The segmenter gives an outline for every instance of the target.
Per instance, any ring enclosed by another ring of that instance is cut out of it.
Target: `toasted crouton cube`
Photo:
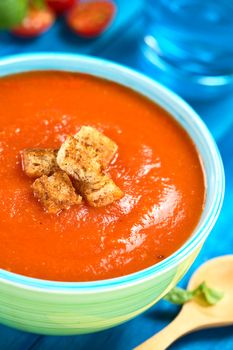
[[[98,159],[101,165],[102,169],[105,169],[113,158],[117,151],[118,147],[116,143],[93,127],[87,126],[82,126],[78,133],[75,136],[76,139],[80,141],[84,142],[95,149]]]
[[[43,175],[49,175],[51,174],[58,169],[57,162],[56,163],[57,150],[51,149],[24,149],[21,153],[23,169],[27,176],[31,177],[32,178],[37,178]]]
[[[123,193],[119,187],[114,183],[112,179],[109,179],[105,184],[104,186],[97,190],[86,192],[85,197],[90,206],[97,207],[101,207],[106,206],[112,203],[117,200],[121,199],[123,197]]]
[[[121,190],[114,182],[109,176],[105,175],[104,174],[100,180],[96,182],[91,184],[86,183],[78,184],[76,182],[75,186],[78,190],[83,196],[86,200],[90,206],[96,207],[100,207],[105,206],[123,197],[123,193]]]
[[[73,186],[67,174],[61,171],[56,171],[53,175],[49,176],[44,175],[34,181],[32,188],[35,196],[40,202],[44,208],[48,213],[53,213],[55,214],[59,212],[64,209],[68,209],[71,205],[80,204],[82,199],[81,196],[77,195]]]
[[[109,179],[109,176],[104,174],[103,173],[100,177],[96,178],[94,182],[90,183],[84,182],[82,182],[75,180],[72,181],[77,193],[79,193],[83,196],[85,197],[85,194],[89,193],[92,191],[96,191],[102,188],[106,183]]]
[[[97,158],[95,149],[91,146],[84,143],[69,135],[66,140],[62,145],[58,152],[57,157],[57,163],[61,169],[78,181],[87,183],[91,183],[95,182],[97,178],[101,176],[101,167],[99,162]]]

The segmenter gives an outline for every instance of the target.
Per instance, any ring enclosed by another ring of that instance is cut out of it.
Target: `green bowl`
[[[205,170],[206,186],[206,202],[200,221],[189,240],[175,253],[163,261],[139,272],[113,279],[91,282],[80,282],[74,283],[49,281],[31,278],[0,270],[0,323],[19,329],[35,333],[54,335],[65,335],[89,333],[109,328],[124,322],[138,315],[153,305],[169,291],[181,278],[190,267],[215,223],[221,208],[224,192],[224,173],[221,159],[216,146],[207,128],[193,110],[180,98],[159,84],[140,74],[123,66],[99,59],[76,55],[60,54],[35,54],[10,57],[0,61],[0,77],[21,72],[39,70],[57,70],[87,73],[117,82],[134,90],[147,97],[168,111],[183,127],[188,133],[198,149]]]

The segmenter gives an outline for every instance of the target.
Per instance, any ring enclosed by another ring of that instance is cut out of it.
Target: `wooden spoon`
[[[189,282],[188,289],[193,289],[201,283],[205,281],[209,287],[216,289],[224,293],[224,297],[217,304],[210,306],[203,302],[196,300],[191,301],[185,304],[176,318],[165,328],[142,344],[135,348],[138,350],[164,350],[177,339],[187,333],[206,328],[231,325],[233,322],[233,255],[227,255],[222,257],[216,258],[209,261],[202,265],[194,274]]]

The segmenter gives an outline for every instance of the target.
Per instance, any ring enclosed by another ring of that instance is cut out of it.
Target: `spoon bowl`
[[[193,275],[188,285],[188,289],[192,290],[199,286],[202,282],[206,282],[209,287],[223,292],[224,296],[217,304],[211,306],[197,298],[185,304],[176,318],[164,329],[136,348],[138,350],[164,350],[177,339],[186,334],[196,330],[207,328],[232,325],[233,323],[233,280],[232,276],[233,266],[233,255],[227,255],[210,260],[202,265]]]
[[[187,313],[195,311],[199,314],[199,318],[201,314],[212,326],[216,323],[216,326],[222,325],[233,324],[233,280],[232,276],[233,268],[233,254],[213,259],[202,265],[194,274],[189,282],[188,289],[192,290],[204,281],[206,281],[207,285],[211,288],[221,291],[224,295],[223,299],[216,304],[212,306],[207,305],[199,300],[189,303],[185,304],[183,308]]]

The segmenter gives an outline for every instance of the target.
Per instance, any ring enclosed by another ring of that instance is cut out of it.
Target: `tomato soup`
[[[116,277],[132,273],[148,267],[164,259],[179,249],[191,235],[200,218],[204,206],[205,190],[203,171],[197,150],[187,134],[168,113],[152,102],[129,89],[112,82],[82,74],[55,72],[34,72],[10,76],[0,79],[0,222],[0,268],[27,276],[56,281],[91,281]],[[33,181],[23,173],[21,164],[20,151],[26,148],[59,148],[66,136],[75,134],[83,124],[96,127],[118,144],[118,154],[106,170],[124,193],[124,197],[105,207],[99,208],[91,207],[84,203],[72,207],[56,215],[46,213],[33,196],[31,186]]]

